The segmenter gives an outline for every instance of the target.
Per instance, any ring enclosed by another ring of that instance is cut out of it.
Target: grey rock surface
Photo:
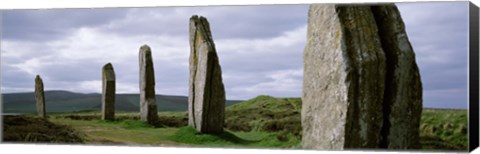
[[[189,96],[188,101],[189,105],[188,109],[189,119],[189,125],[193,127],[202,133],[218,134],[223,132],[224,119],[225,115],[225,92],[222,77],[221,69],[215,47],[210,30],[209,24],[206,18],[195,16],[190,17],[190,52],[189,67],[190,71],[189,84]]]
[[[46,118],[46,114],[45,99],[44,90],[44,86],[42,78],[41,78],[38,74],[35,79],[35,98],[36,102],[37,114],[39,117]]]
[[[310,6],[309,12],[307,42],[304,52],[304,74],[302,104],[302,145],[306,148],[339,150],[344,149],[375,148],[415,148],[418,144],[418,130],[421,111],[421,83],[413,51],[408,41],[401,18],[398,11],[394,5],[369,6],[365,5],[319,5],[315,4]]]
[[[102,68],[102,120],[114,120],[115,118],[115,90],[116,86],[115,75],[114,69],[111,63],[106,63]]]
[[[140,88],[140,119],[147,122],[151,124],[155,123],[158,119],[157,108],[155,94],[155,86],[154,67],[152,57],[151,49],[148,45],[143,45],[140,49],[139,55],[140,73],[140,84],[139,82]]]

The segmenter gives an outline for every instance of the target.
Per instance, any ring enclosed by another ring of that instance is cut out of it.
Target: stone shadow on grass
[[[186,126],[188,127],[183,127],[178,130],[175,134],[169,137],[169,139],[176,142],[192,144],[205,145],[205,144],[210,145],[208,144],[215,145],[221,145],[238,144],[245,145],[255,143],[260,141],[250,140],[246,140],[239,137],[228,131],[225,131],[221,134],[216,135],[212,134],[203,134],[199,132],[191,126]]]

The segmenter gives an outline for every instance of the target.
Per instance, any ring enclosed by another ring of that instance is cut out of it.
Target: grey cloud
[[[220,6],[198,7],[169,7],[143,8],[131,9],[129,18],[127,15],[128,22],[121,18],[118,25],[112,25],[103,27],[106,31],[118,33],[125,36],[134,35],[183,35],[188,36],[188,29],[189,19],[193,14],[204,16],[209,20],[214,39],[233,38],[264,38],[273,37],[279,35],[281,31],[289,30],[304,24],[307,21],[306,12],[308,5],[262,5],[260,6]],[[150,15],[148,17],[144,15]]]
[[[160,89],[177,88],[181,90],[177,91],[159,91],[164,93],[161,94],[165,94],[184,95],[184,96],[188,95],[188,79],[189,77],[188,66],[177,65],[173,65],[165,66],[166,64],[158,63],[160,64],[156,64],[155,68],[156,87]]]
[[[463,89],[457,89],[437,90],[424,90],[424,97],[423,102],[424,102],[423,106],[425,107],[436,108],[440,107],[443,108],[467,108],[468,104],[467,103],[467,95],[468,91],[467,90],[462,88]]]
[[[251,54],[241,55],[237,57],[231,57],[223,59],[220,59],[222,66],[226,69],[231,69],[236,71],[248,73],[257,72],[261,72],[279,69],[288,69],[303,68],[303,52],[301,51],[295,52],[293,51],[289,53],[279,54],[272,53],[268,54],[259,54],[253,53]]]
[[[4,92],[15,92],[19,91],[20,92],[24,92],[26,88],[27,89],[33,88],[34,84],[34,77],[27,73],[11,67],[2,65],[1,73],[2,75],[1,81],[2,81],[1,85],[3,93]],[[4,89],[5,87],[7,91],[3,91]]]
[[[430,70],[422,71],[421,77],[422,76],[423,89],[425,90],[429,90],[448,89],[457,88],[466,89],[467,83],[467,79],[466,75],[467,69],[465,68],[457,68],[459,69],[454,69],[438,70],[434,71]]]
[[[115,8],[111,9],[55,9],[33,10],[6,10],[2,11],[2,39],[11,40],[20,40],[24,41],[28,40],[33,41],[46,41],[56,39],[61,39],[78,28],[89,26],[96,26],[108,23],[108,22],[117,18],[121,18],[126,15],[126,9],[120,8]]]
[[[308,5],[264,5],[260,6],[239,6],[228,8],[236,10],[231,13],[214,16],[210,21],[212,28],[214,28],[213,32],[218,34],[213,36],[220,39],[223,38],[266,38],[280,36],[280,32],[290,30],[304,25],[307,21],[307,16]]]
[[[54,81],[65,82],[85,81],[92,80],[99,80],[101,76],[101,68],[103,64],[95,62],[87,62],[89,63],[81,62],[71,62],[73,63],[58,65],[50,65],[47,67],[41,69],[43,69],[42,73],[48,74],[50,80]]]
[[[424,91],[424,106],[429,107],[466,108],[467,101],[467,66],[468,52],[467,50],[468,32],[467,28],[468,24],[468,2],[430,2],[426,3],[397,3],[405,23],[409,39],[416,54],[416,60],[420,69]]]

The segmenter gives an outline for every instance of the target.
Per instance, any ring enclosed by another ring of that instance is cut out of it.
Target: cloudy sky
[[[99,93],[101,89],[101,67],[109,61],[114,65],[117,81],[117,93],[138,93],[138,52],[141,45],[147,44],[152,48],[155,72],[157,94],[180,95],[188,96],[188,59],[189,55],[188,24],[190,16],[194,14],[205,16],[209,21],[223,73],[223,79],[226,89],[227,99],[248,99],[260,95],[270,95],[278,97],[301,97],[303,70],[303,51],[306,40],[306,29],[308,5],[263,5],[259,6],[169,7],[129,8],[25,10],[2,10],[1,67],[1,93],[8,93],[33,91],[35,74],[40,74],[44,80],[45,90],[66,90],[85,93]],[[468,2],[437,2],[435,3],[398,3],[411,42],[416,54],[417,62],[420,68],[424,91],[424,107],[467,108],[467,89],[468,53],[467,49],[468,31]]]

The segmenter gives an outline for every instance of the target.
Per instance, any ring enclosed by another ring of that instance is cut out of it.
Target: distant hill
[[[70,92],[68,91],[46,91],[45,94],[47,112],[72,112],[90,110],[101,110],[101,94],[95,93],[87,94]],[[35,97],[33,92],[29,92],[25,93],[14,93],[2,94],[2,107],[4,113],[27,113],[36,112],[35,105]],[[188,107],[188,97],[184,96],[156,95],[158,111],[187,111]],[[139,111],[139,94],[116,94],[116,102],[115,106],[117,111]],[[226,100],[226,106],[232,105],[241,102],[237,100]]]

